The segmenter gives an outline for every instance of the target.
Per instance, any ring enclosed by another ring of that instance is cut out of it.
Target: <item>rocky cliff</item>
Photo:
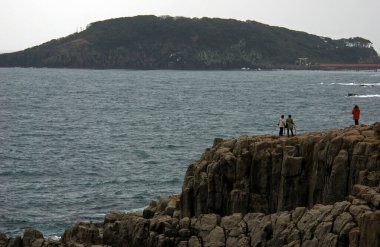
[[[261,212],[267,214],[293,209],[300,206],[305,207],[311,207],[316,204],[329,204],[345,200],[351,193],[354,184],[364,184],[370,186],[377,186],[379,182],[379,139],[372,126],[353,128],[315,133],[310,133],[292,138],[280,138],[272,136],[246,137],[229,140],[215,140],[214,146],[203,154],[200,160],[190,165],[186,174],[182,192],[181,209],[182,217],[190,217],[212,212],[223,216],[235,213]]]
[[[0,233],[0,247],[87,246],[95,245],[108,246],[177,246],[184,247],[239,246],[243,247],[274,246],[350,246],[355,247],[380,246],[380,122],[370,125],[353,126],[349,128],[302,134],[291,138],[271,136],[246,136],[229,140],[216,139],[213,146],[205,151],[201,158],[189,166],[185,176],[181,196],[161,196],[158,201],[154,201],[140,214],[127,214],[119,212],[111,212],[105,216],[104,222],[94,223],[79,223],[66,230],[60,241],[45,240],[38,231],[31,229],[26,230],[23,237],[8,237]]]

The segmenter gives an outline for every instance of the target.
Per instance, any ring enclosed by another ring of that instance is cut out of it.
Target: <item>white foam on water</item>
[[[337,83],[335,84],[346,86],[358,86],[361,84],[351,83]]]
[[[360,83],[362,84],[358,84],[361,86],[380,86],[380,83]]]
[[[49,240],[58,241],[61,239],[61,236],[51,235],[53,236],[45,236],[44,238]]]
[[[363,86],[367,87],[368,85],[368,87],[375,86],[380,86],[380,83],[379,82],[375,83],[352,83],[354,82],[348,83],[327,83],[321,82],[320,85],[333,85],[350,86]]]
[[[136,213],[143,212],[143,210],[148,206],[144,206],[146,207],[132,209],[128,210],[124,210],[125,213]]]
[[[362,98],[371,98],[380,97],[380,95],[378,94],[375,94],[371,95],[354,95],[349,97]]]

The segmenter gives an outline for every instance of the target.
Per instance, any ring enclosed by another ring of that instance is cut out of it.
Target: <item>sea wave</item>
[[[353,82],[347,83],[337,83],[333,82],[331,83],[327,83],[321,82],[320,85],[332,85],[349,86],[354,86],[369,87],[380,86],[380,82],[370,83],[357,83]]]
[[[370,95],[354,95],[349,97],[362,98],[375,98],[380,97],[380,95],[378,94],[374,94]]]

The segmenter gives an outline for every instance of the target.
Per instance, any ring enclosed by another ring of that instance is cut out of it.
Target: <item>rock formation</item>
[[[308,247],[321,246],[349,246],[353,247],[380,246],[380,122],[368,126],[362,125],[348,128],[302,134],[294,137],[258,136],[246,136],[229,140],[215,139],[213,147],[205,151],[201,158],[189,166],[185,176],[181,196],[161,196],[158,201],[154,201],[140,214],[127,214],[120,212],[109,212],[102,223],[79,223],[66,230],[60,241],[44,240],[38,231],[31,229],[26,230],[23,237],[13,237],[8,239],[4,234],[0,234],[0,247],[91,246],[141,246],[154,247],[162,246],[195,247],[238,246],[242,247],[285,246],[289,247],[298,246]]]
[[[274,136],[242,137],[230,140],[215,140],[214,146],[203,154],[202,158],[190,165],[187,171],[182,191],[181,204],[181,213],[183,217],[190,217],[212,212],[223,216],[235,213],[261,212],[266,214],[293,209],[297,207],[311,207],[317,203],[328,204],[344,200],[351,192],[354,184],[362,184],[370,186],[378,186],[380,177],[379,148],[378,124],[371,126],[366,126],[323,132],[305,134],[290,138],[279,138]]]

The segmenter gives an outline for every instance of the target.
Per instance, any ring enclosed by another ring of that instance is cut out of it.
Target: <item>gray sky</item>
[[[340,38],[361,37],[368,39],[374,44],[374,48],[380,53],[380,0],[63,0],[0,0],[0,52],[8,52],[22,50],[54,39],[63,37],[78,31],[92,22],[113,18],[150,14],[157,15],[165,15],[191,17],[210,17],[229,18],[241,20],[252,20],[274,26],[278,26],[336,39]]]

